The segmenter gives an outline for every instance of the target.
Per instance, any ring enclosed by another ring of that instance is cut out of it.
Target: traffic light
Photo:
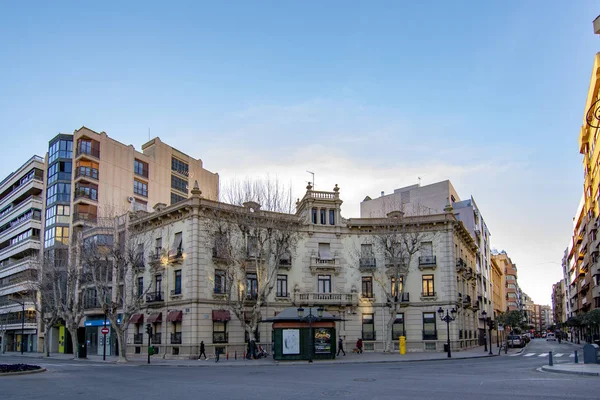
[[[148,335],[152,335],[152,328],[151,324],[146,324],[146,332]]]

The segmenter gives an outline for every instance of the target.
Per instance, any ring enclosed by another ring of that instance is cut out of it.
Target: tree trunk
[[[114,328],[117,338],[119,349],[119,358],[117,362],[120,363],[126,363],[128,362],[127,357],[126,339],[125,338],[127,330],[120,327],[118,328]]]
[[[74,354],[74,358],[77,359],[79,358],[79,344],[77,332],[78,328],[78,325],[72,324],[68,324],[67,328],[71,336],[73,350]]]
[[[44,352],[46,357],[50,357],[50,345],[49,341],[50,331],[52,330],[52,326],[53,324],[48,323],[45,325],[44,336]]]
[[[393,352],[393,325],[395,321],[396,315],[396,306],[394,303],[394,305],[390,310],[390,315],[386,325],[386,333],[387,331],[386,338],[384,352],[388,353]]]

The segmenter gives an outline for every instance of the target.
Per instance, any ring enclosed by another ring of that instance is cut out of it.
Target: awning
[[[230,321],[231,317],[230,316],[230,312],[227,310],[213,310],[212,313],[213,321]]]
[[[162,321],[162,314],[161,312],[159,313],[154,313],[149,316],[147,322],[150,323],[161,323]]]
[[[144,317],[144,315],[142,314],[133,314],[130,318],[129,323],[132,324],[139,324],[143,323]]]
[[[174,311],[169,311],[167,318],[167,321],[170,322],[181,322],[182,320],[182,311],[178,310],[172,310]]]

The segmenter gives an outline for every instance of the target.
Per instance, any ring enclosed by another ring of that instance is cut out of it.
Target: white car
[[[557,340],[555,334],[553,333],[548,333],[546,336],[546,340],[548,341],[553,340],[551,341],[555,341]]]

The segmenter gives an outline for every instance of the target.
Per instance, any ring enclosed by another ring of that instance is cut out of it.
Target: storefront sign
[[[314,337],[314,350],[315,354],[331,354],[331,329],[325,328],[320,328],[315,330]]]
[[[283,329],[282,332],[283,346],[282,353],[286,355],[300,354],[300,344],[299,329]]]

